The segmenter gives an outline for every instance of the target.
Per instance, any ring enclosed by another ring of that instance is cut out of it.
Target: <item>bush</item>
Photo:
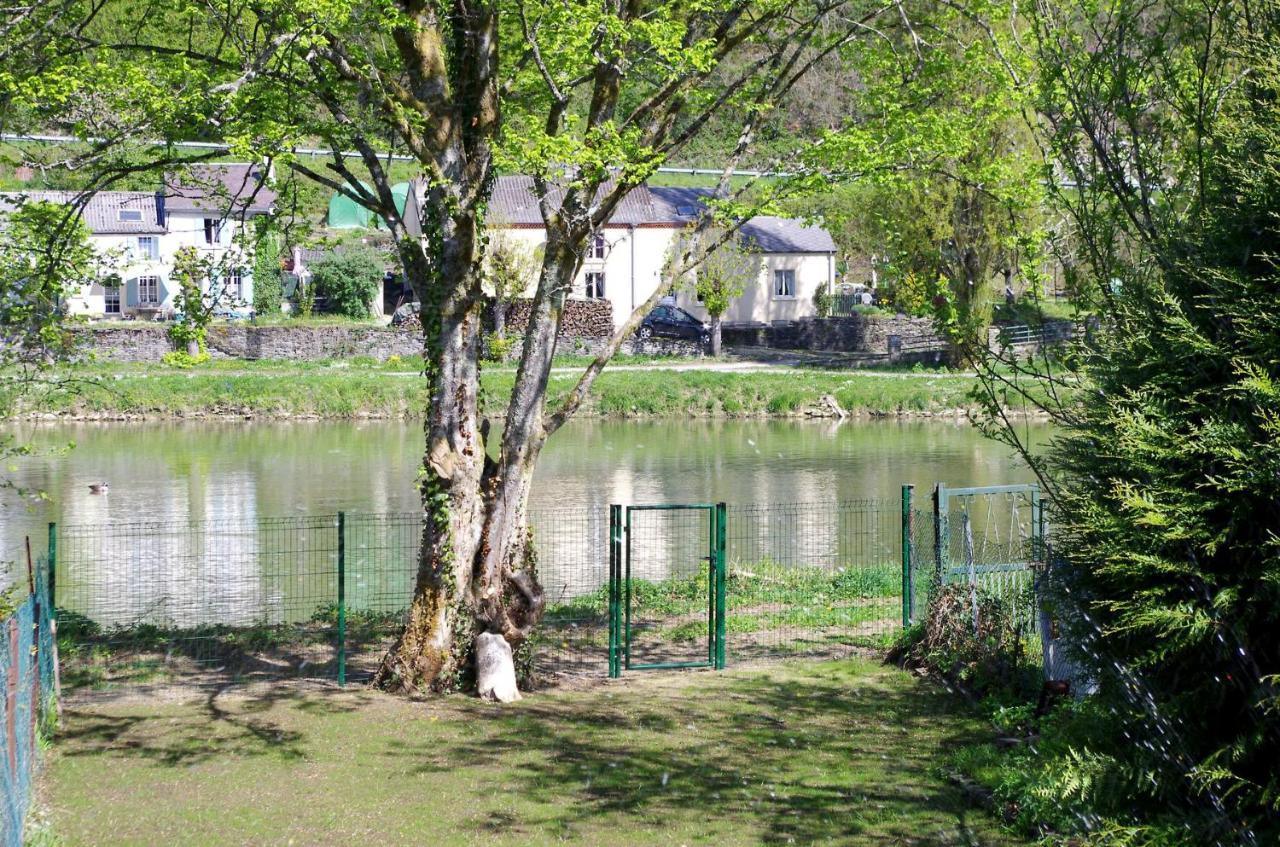
[[[819,286],[815,291],[813,297],[813,301],[816,313],[819,318],[825,318],[831,315],[833,305],[831,296],[825,287]]]
[[[939,674],[975,693],[994,694],[1016,700],[1024,698],[1034,686],[1035,671],[1026,658],[1021,630],[1003,601],[979,587],[956,583],[938,587],[931,594],[924,622],[907,630],[891,651],[889,659],[905,667],[926,669]]]
[[[168,366],[180,368],[190,368],[207,362],[210,358],[210,354],[201,346],[200,352],[193,356],[184,349],[167,353],[162,356],[162,363]]]
[[[488,362],[500,364],[506,362],[515,346],[517,339],[511,336],[502,337],[494,333],[486,336],[484,346],[485,353],[484,360]]]
[[[378,254],[370,248],[358,247],[330,253],[314,265],[312,280],[315,296],[325,298],[330,311],[355,318],[368,317],[384,276],[383,265]]]

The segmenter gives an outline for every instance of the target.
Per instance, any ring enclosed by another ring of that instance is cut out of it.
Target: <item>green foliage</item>
[[[813,297],[813,301],[816,314],[819,318],[825,318],[830,317],[833,306],[832,297],[825,286],[818,286],[815,290]]]
[[[382,260],[377,252],[365,247],[353,247],[329,253],[314,265],[312,278],[313,296],[325,298],[330,311],[356,318],[368,316],[375,298],[379,292],[384,273]],[[302,314],[310,314],[308,309]]]
[[[210,355],[200,341],[201,345],[198,353],[194,355],[183,349],[168,352],[162,355],[161,359],[162,363],[168,366],[185,369],[197,366],[209,361]],[[181,343],[185,343],[185,339]]]
[[[1116,816],[1116,839],[1132,828],[1133,843],[1158,842],[1171,818],[1196,843],[1275,843],[1280,837],[1280,721],[1273,679],[1280,670],[1280,550],[1275,531],[1280,485],[1280,284],[1275,255],[1280,226],[1280,6],[1266,0],[1248,14],[1237,4],[1216,10],[1191,4],[1119,2],[1105,8],[1083,1],[1037,6],[1034,31],[1038,66],[1037,97],[1055,167],[1071,185],[1054,185],[1054,202],[1071,223],[1071,237],[1056,246],[1085,312],[1099,315],[1088,333],[1061,356],[1018,364],[987,354],[983,384],[1000,403],[1005,392],[1077,381],[1083,388],[1070,400],[1046,404],[1061,433],[1049,455],[1031,458],[1053,489],[1054,560],[1051,607],[1085,674],[1098,683],[1097,708],[1122,717],[1122,728],[1084,723],[1062,740],[1077,751],[1041,777],[1050,795],[1069,799],[1078,808]],[[1114,789],[1100,790],[1102,772],[1124,776]],[[1012,444],[1018,434],[995,426]]]
[[[299,283],[294,296],[295,317],[307,319],[312,317],[316,300],[316,289],[314,280],[306,284]]]
[[[505,363],[510,359],[510,355],[519,341],[517,337],[499,336],[496,332],[485,335],[484,344],[485,351],[484,360],[493,363]]]
[[[283,296],[283,289],[281,259],[281,236],[269,223],[261,223],[259,227],[253,255],[253,309],[256,315],[276,315],[280,313]],[[266,222],[269,218],[263,217],[258,220]]]

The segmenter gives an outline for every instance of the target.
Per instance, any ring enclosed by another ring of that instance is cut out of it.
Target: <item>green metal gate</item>
[[[725,503],[713,504],[668,504],[610,507],[609,556],[609,677],[618,678],[622,671],[706,667],[721,669],[725,668],[726,576],[725,556],[727,512]],[[705,651],[699,646],[705,619]]]

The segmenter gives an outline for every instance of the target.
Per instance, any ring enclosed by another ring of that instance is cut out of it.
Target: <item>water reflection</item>
[[[412,581],[422,429],[417,422],[297,423],[125,424],[40,427],[22,433],[40,448],[76,442],[74,451],[25,459],[18,472],[19,483],[49,492],[50,504],[34,511],[10,505],[0,511],[0,533],[11,550],[29,533],[38,556],[43,552],[46,521],[60,523],[59,596],[102,624],[149,622],[180,627],[301,620],[336,598],[337,537],[332,514],[349,512],[348,600],[355,607],[394,609],[402,606]],[[741,559],[836,568],[866,561],[892,561],[897,554],[897,500],[902,483],[915,483],[922,497],[936,479],[978,486],[1025,481],[1030,475],[1007,450],[963,424],[935,422],[620,422],[576,421],[556,435],[543,454],[531,500],[542,573],[551,602],[595,590],[604,581],[608,503],[728,502],[735,508],[750,504],[809,504],[759,514],[740,509],[730,527],[731,553]],[[646,541],[654,578],[698,567],[707,539],[696,527],[653,522]],[[833,503],[859,500],[885,501],[875,509],[835,510]],[[90,484],[109,482],[110,494],[92,494]],[[376,520],[367,515],[391,513],[402,517]]]

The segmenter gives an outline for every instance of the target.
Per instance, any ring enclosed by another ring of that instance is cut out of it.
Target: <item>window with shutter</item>
[[[138,304],[144,306],[158,305],[161,301],[160,294],[160,281],[158,276],[142,276],[137,279]]]

